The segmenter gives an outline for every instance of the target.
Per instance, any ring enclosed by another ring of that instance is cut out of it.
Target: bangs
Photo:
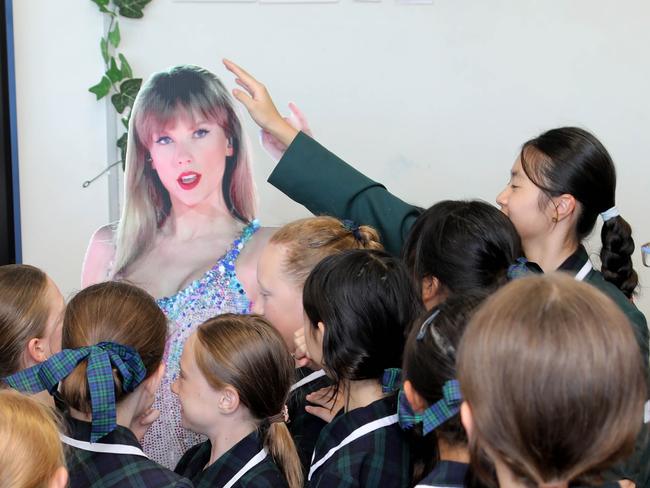
[[[190,91],[185,87],[176,86],[175,89],[165,90],[158,90],[150,92],[147,100],[143,100],[142,104],[146,109],[138,113],[135,118],[135,128],[139,141],[147,149],[153,141],[153,135],[161,132],[167,127],[175,125],[176,121],[180,119],[190,120],[194,123],[201,120],[215,122],[224,129],[225,133],[231,133],[228,121],[228,115],[219,98],[211,93],[200,90],[194,90]]]

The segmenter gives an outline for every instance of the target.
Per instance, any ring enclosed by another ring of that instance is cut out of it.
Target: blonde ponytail
[[[282,472],[288,484],[289,488],[299,488],[303,486],[303,475],[302,468],[295,444],[285,423],[283,422],[275,422],[268,427],[264,437],[264,445]]]

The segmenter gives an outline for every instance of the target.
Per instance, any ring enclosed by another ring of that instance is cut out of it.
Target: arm
[[[279,114],[266,88],[245,71],[230,61],[224,61],[227,68],[237,76],[236,81],[245,91],[235,89],[233,94],[246,108],[255,122],[270,136],[276,139],[280,146],[289,146],[268,181],[295,201],[304,205],[313,213],[332,215],[342,219],[349,218],[360,224],[371,225],[377,229],[387,250],[394,254],[399,254],[406,235],[420,212],[419,208],[406,203],[392,194],[382,185],[366,177],[302,132],[298,131]]]
[[[106,281],[111,268],[115,253],[113,230],[109,224],[98,229],[91,238],[84,260],[82,268],[81,286],[84,288],[90,285]]]

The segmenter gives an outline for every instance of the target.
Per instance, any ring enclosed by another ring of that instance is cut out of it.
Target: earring
[[[558,218],[557,217],[553,217],[552,220],[553,223],[557,223],[558,222]]]
[[[150,154],[147,154],[145,157],[145,162],[150,163],[152,163],[153,160]]]

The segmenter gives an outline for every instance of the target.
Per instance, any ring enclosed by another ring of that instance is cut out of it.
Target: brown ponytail
[[[151,296],[144,290],[123,282],[105,282],[82,289],[68,304],[64,317],[62,340],[62,347],[72,349],[97,344],[104,341],[108,341],[130,346],[138,352],[146,369],[148,377],[158,368],[163,358],[167,329],[166,318]],[[92,413],[88,383],[86,378],[87,360],[83,360],[61,384],[61,394],[67,405],[84,413]],[[125,394],[122,388],[120,375],[114,369],[115,397],[118,403]]]
[[[285,477],[290,488],[301,488],[303,479],[302,469],[295,445],[284,422],[279,421],[286,404],[294,377],[294,363],[280,334],[262,316],[250,315],[223,314],[207,321],[198,327],[195,351],[195,359],[198,367],[208,383],[217,390],[229,385],[237,390],[241,402],[257,421],[262,442]]]

